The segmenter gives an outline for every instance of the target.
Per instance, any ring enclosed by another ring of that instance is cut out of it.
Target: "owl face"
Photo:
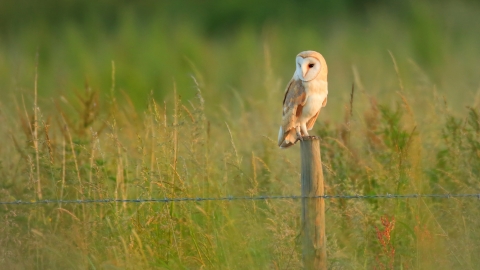
[[[312,56],[302,57],[304,56],[298,55],[296,58],[296,73],[295,73],[297,78],[305,82],[311,81],[312,80],[316,78],[320,72],[322,68],[321,62],[316,58]]]

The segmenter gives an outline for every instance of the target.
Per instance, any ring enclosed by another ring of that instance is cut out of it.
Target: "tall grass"
[[[329,17],[319,26],[299,27],[300,24],[267,22],[259,29],[247,23],[238,25],[230,35],[207,32],[193,20],[176,20],[177,24],[166,24],[166,16],[142,18],[127,11],[118,15],[116,27],[103,29],[93,16],[83,25],[68,21],[51,30],[47,24],[10,33],[0,47],[0,84],[3,97],[0,101],[0,200],[75,199],[253,196],[299,194],[299,149],[278,150],[275,143],[280,115],[283,88],[293,71],[293,56],[301,50],[314,49],[323,53],[329,65],[329,104],[322,113],[312,133],[320,136],[327,194],[479,193],[480,153],[477,58],[479,39],[469,31],[478,21],[478,6],[446,3],[435,4],[409,4],[408,21],[381,7],[369,9],[365,16],[348,21]],[[299,202],[294,200],[266,200],[262,201],[201,201],[197,202],[11,205],[0,206],[0,264],[9,269],[301,269]],[[329,267],[335,269],[473,269],[479,263],[480,241],[477,199],[327,199],[327,239]]]
[[[41,107],[34,111],[32,100],[18,101],[17,113],[1,113],[4,121],[1,170],[2,174],[1,200],[34,200],[42,198],[59,199],[150,198],[177,197],[216,197],[234,195],[279,195],[298,194],[299,186],[298,148],[285,151],[277,149],[271,125],[278,115],[264,111],[275,93],[270,91],[262,102],[238,96],[243,108],[238,117],[226,110],[217,119],[206,116],[205,107],[211,104],[201,95],[206,89],[192,80],[198,95],[187,102],[174,93],[171,102],[161,103],[150,97],[146,111],[139,115],[126,96],[121,106],[115,98],[103,102],[89,86],[74,99],[60,98],[54,102],[56,113],[46,115]],[[141,268],[180,269],[184,268],[229,269],[297,269],[301,267],[299,244],[299,202],[294,200],[268,200],[264,201],[225,201],[125,204],[119,203],[70,205],[2,206],[1,246],[2,263],[10,269],[78,269]],[[352,102],[345,104],[345,120],[338,122],[325,120],[318,123],[314,132],[322,137],[322,157],[327,181],[326,194],[478,193],[478,113],[472,106],[464,117],[453,116],[443,101],[438,106],[443,113],[432,127],[417,124],[407,96],[398,94],[394,106],[384,104],[358,89]],[[327,201],[327,233],[329,266],[335,269],[450,268],[475,268],[479,247],[477,200],[471,199],[423,199],[359,200],[332,199]],[[355,105],[364,102],[371,104],[364,110],[356,109]],[[429,128],[435,129],[440,136],[432,137]],[[113,83],[112,94],[117,91]]]

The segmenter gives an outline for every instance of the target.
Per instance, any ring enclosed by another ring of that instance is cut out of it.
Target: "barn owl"
[[[328,70],[325,60],[322,55],[314,51],[305,51],[298,54],[296,58],[296,69],[294,74],[287,86],[283,103],[283,117],[278,136],[278,144],[280,148],[286,148],[295,144],[297,140],[302,140],[302,136],[309,136],[308,130],[311,130],[320,112],[321,108],[326,106],[327,102],[328,89],[327,84],[327,76]]]

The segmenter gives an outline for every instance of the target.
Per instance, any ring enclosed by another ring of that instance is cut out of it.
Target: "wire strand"
[[[51,204],[76,204],[127,203],[159,203],[182,202],[222,201],[257,200],[295,199],[321,198],[326,199],[396,199],[419,198],[476,198],[480,200],[480,194],[404,194],[406,195],[398,194],[363,195],[354,194],[356,195],[334,195],[312,196],[290,195],[264,196],[242,196],[212,197],[208,198],[198,197],[169,198],[125,199],[114,199],[110,198],[104,199],[63,200],[47,200],[24,201],[20,200],[10,201],[0,201],[0,205],[28,205]]]

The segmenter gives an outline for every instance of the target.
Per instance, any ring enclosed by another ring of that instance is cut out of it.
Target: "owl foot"
[[[315,136],[311,136],[309,135],[307,136],[298,136],[297,141],[312,140],[316,139],[321,140],[320,137]]]
[[[299,140],[303,141],[303,140],[300,127],[298,125],[295,129],[296,131],[297,141]]]

